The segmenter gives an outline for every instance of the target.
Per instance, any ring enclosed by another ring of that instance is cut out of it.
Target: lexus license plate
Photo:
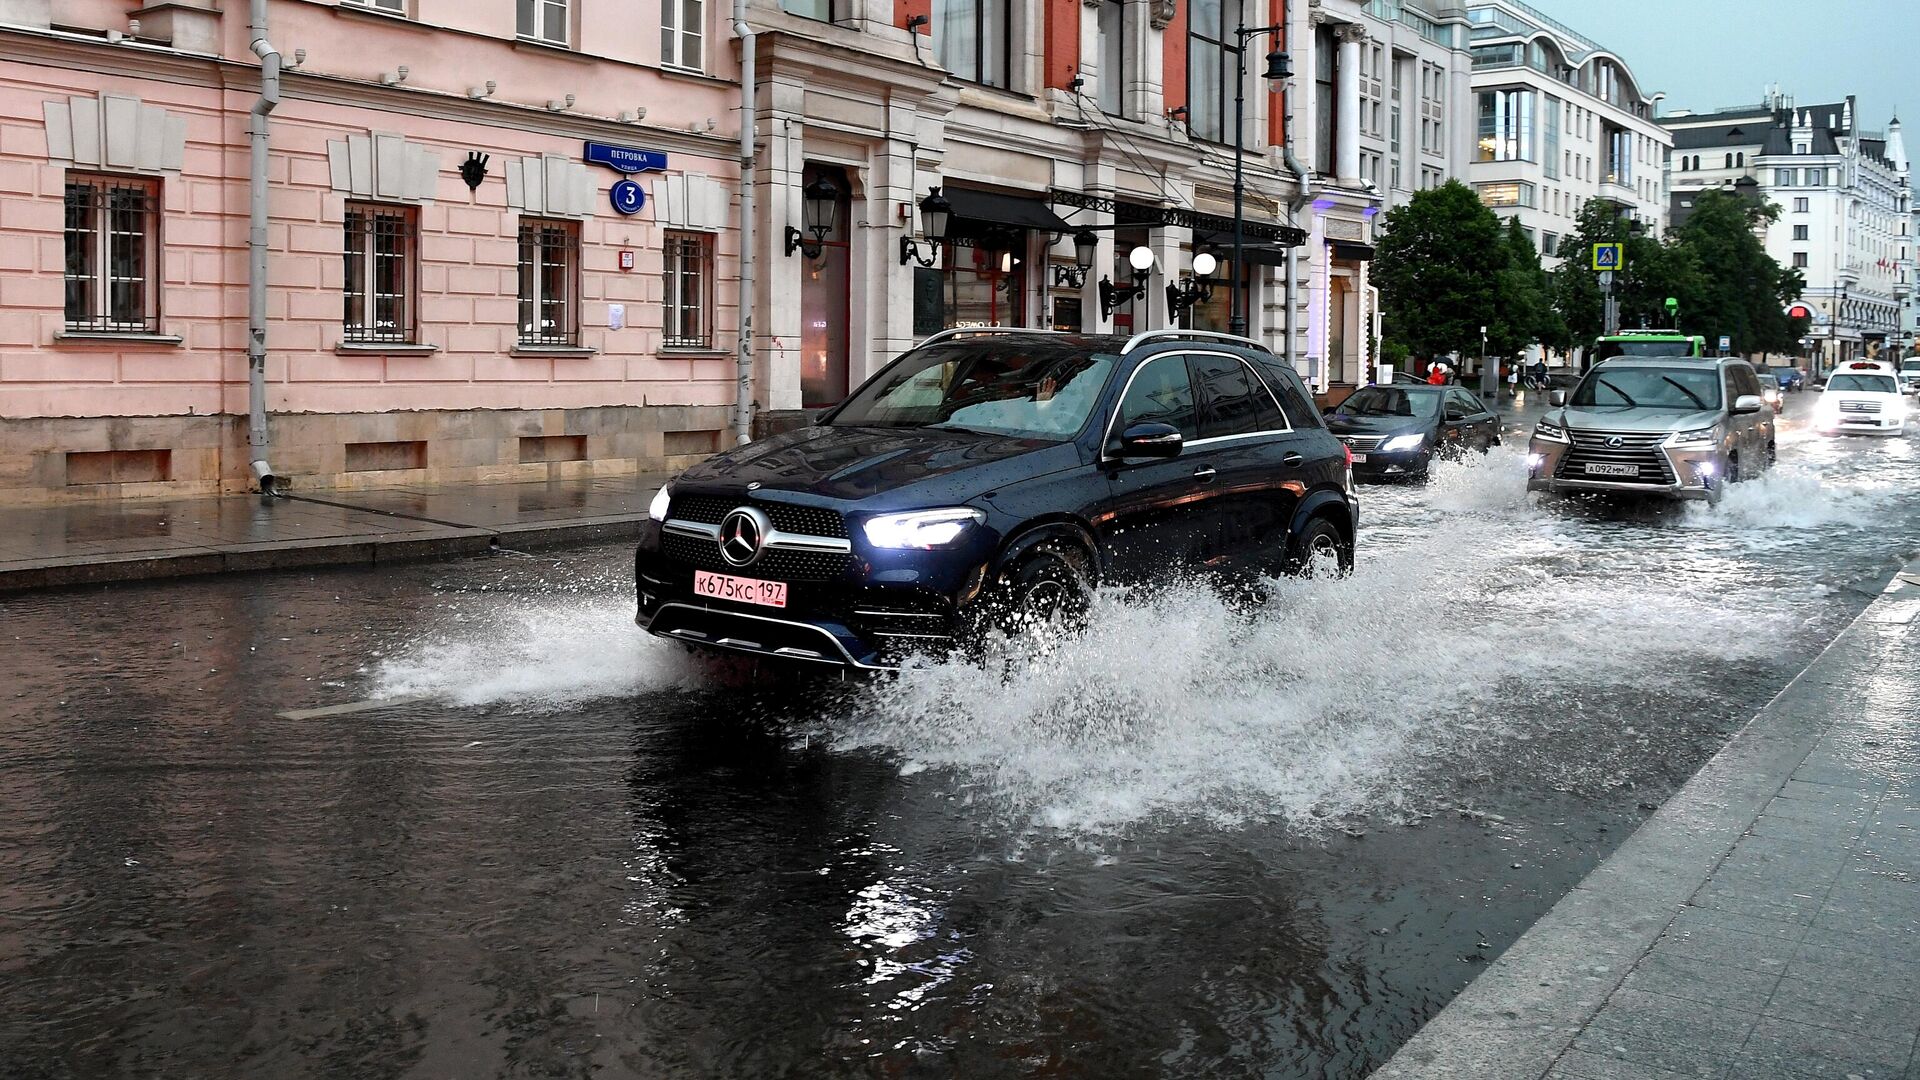
[[[702,596],[761,606],[784,608],[787,604],[787,583],[731,576],[695,570],[693,591]]]
[[[1368,455],[1365,453],[1359,453],[1357,452],[1352,454],[1352,461],[1357,464],[1364,464],[1368,462]]]
[[[1584,471],[1589,475],[1619,476],[1636,477],[1640,475],[1640,466],[1632,464],[1600,463],[1587,463]]]

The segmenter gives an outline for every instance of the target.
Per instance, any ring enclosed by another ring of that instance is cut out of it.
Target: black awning
[[[1370,261],[1374,260],[1375,248],[1371,245],[1355,242],[1335,240],[1331,242],[1332,254],[1334,258],[1358,261]]]
[[[946,186],[942,191],[951,206],[952,225],[956,234],[967,235],[964,225],[1013,227],[1065,234],[1073,233],[1076,229],[1055,214],[1047,204],[1039,199]]]
[[[1287,247],[1267,241],[1250,239],[1243,235],[1242,250],[1246,262],[1253,265],[1281,267],[1286,265]],[[1193,240],[1196,250],[1203,246],[1213,250],[1217,257],[1224,261],[1231,258],[1233,239],[1231,232],[1204,232],[1196,231]]]

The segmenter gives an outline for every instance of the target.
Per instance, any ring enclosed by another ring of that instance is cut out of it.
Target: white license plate
[[[731,576],[696,570],[694,576],[694,590],[698,595],[760,606],[783,608],[787,605],[787,583]]]
[[[1352,462],[1360,464],[1368,463],[1368,455],[1365,453],[1352,453]]]
[[[1636,477],[1640,475],[1640,466],[1630,464],[1598,463],[1589,463],[1584,466],[1587,475],[1623,476]]]

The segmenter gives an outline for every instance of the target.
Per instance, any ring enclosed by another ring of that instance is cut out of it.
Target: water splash
[[[430,697],[461,705],[507,702],[549,708],[667,688],[699,686],[702,672],[681,646],[651,637],[633,623],[630,595],[500,598],[490,604],[461,604],[431,631],[371,667],[373,697]]]

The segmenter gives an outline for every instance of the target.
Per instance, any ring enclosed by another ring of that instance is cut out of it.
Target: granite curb
[[[1857,698],[1899,646],[1920,606],[1920,561],[1895,574],[1883,592],[1792,681],[1633,834],[1372,1075],[1375,1080],[1520,1080],[1528,1078],[1803,1075],[1783,1059],[1778,1073],[1751,1058],[1752,1036],[1763,1028],[1771,1038],[1779,1024],[1758,1024],[1788,971],[1797,931],[1803,938],[1839,872],[1835,836],[1879,796],[1873,776],[1811,760],[1842,717],[1856,714],[1837,699],[1843,687]],[[1667,994],[1641,994],[1658,967],[1692,955],[1706,974]],[[1753,870],[1748,856],[1732,867],[1728,856],[1766,843],[1794,845],[1792,859],[1822,861],[1817,872],[1783,858]],[[1723,1014],[1705,998],[1730,991],[1743,964],[1763,986]],[[1899,1065],[1852,1075],[1901,1076]],[[1850,1075],[1822,1068],[1808,1075]],[[1721,1019],[1743,1031],[1715,1029]]]

